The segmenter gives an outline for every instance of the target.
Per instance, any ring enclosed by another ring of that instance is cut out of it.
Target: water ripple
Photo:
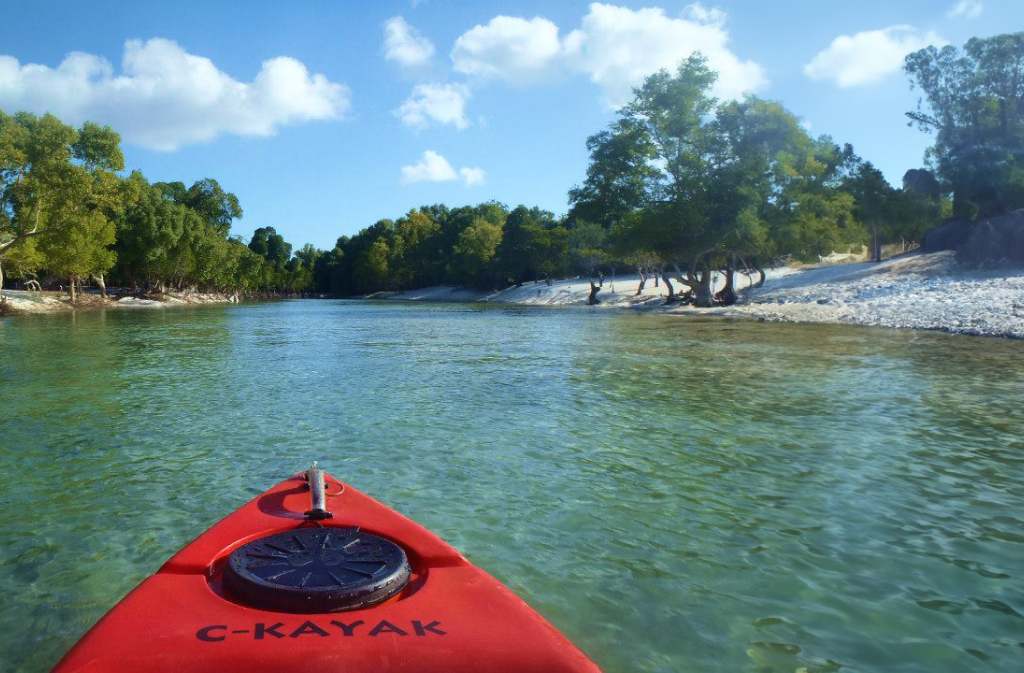
[[[9,601],[0,615],[1,669],[44,672],[109,606],[200,530],[314,456],[338,474],[435,530],[530,601],[609,671],[706,672],[954,671],[1014,668],[1024,650],[1024,372],[1022,343],[848,327],[777,325],[560,310],[301,301],[247,306],[18,318],[0,327],[0,464],[9,480],[0,496],[0,589]]]

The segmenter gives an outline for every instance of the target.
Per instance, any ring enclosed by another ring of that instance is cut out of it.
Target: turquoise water
[[[190,538],[258,492],[317,457],[329,470],[432,528],[527,599],[609,672],[1010,671],[1024,660],[1024,350],[1021,342],[845,327],[780,325],[590,311],[386,304],[307,300],[231,307],[103,312],[0,320],[0,539],[0,671],[44,672],[110,606]]]

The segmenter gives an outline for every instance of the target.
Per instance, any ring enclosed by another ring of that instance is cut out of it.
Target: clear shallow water
[[[609,672],[1011,671],[1024,657],[1024,343],[848,327],[779,325],[631,315],[615,312],[295,301],[260,305],[14,318],[0,321],[0,587],[0,671],[43,672],[121,596],[205,527],[315,456],[335,473],[435,530],[530,601]]]

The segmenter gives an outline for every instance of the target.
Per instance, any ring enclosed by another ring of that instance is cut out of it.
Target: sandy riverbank
[[[72,304],[67,294],[56,292],[35,292],[12,290],[3,290],[3,302],[0,306],[0,314],[41,314],[77,310],[106,309],[162,308],[171,306],[205,304],[236,303],[240,300],[236,295],[205,293],[170,293],[143,298],[127,296],[116,299],[111,298],[105,299],[96,294],[88,293],[80,295],[77,303]]]
[[[833,323],[939,330],[965,334],[1024,338],[1024,268],[974,269],[959,265],[953,252],[905,255],[876,264],[863,262],[798,268],[789,266],[769,269],[764,287],[749,290],[752,279],[740,274],[736,279],[741,298],[736,306],[700,309],[688,306],[666,305],[667,288],[650,280],[638,295],[639,279],[635,274],[606,278],[596,309],[627,308],[687,315],[717,315],[775,321]],[[372,298],[440,302],[485,302],[548,306],[586,306],[590,288],[588,279],[568,279],[551,282],[529,283],[494,293],[449,286],[439,286],[398,293],[379,293]],[[63,293],[6,291],[0,313],[42,313],[99,308],[163,308],[168,306],[238,302],[238,296],[213,294],[170,294],[149,298],[123,297],[117,300],[102,300],[98,295],[86,294],[74,306]],[[716,278],[716,288],[721,287],[722,279]]]
[[[632,308],[663,311],[676,314],[722,315],[776,321],[836,323],[939,330],[967,334],[1024,338],[1024,267],[983,270],[964,268],[956,262],[953,251],[925,254],[910,254],[878,263],[863,262],[799,268],[783,267],[769,269],[764,287],[748,290],[751,279],[741,274],[736,278],[742,301],[735,306],[700,309],[687,306],[665,306],[666,287],[649,280],[641,294],[637,295],[639,280],[636,275],[606,278],[598,308]],[[529,284],[489,293],[442,286],[388,295],[389,299],[428,301],[476,301],[553,306],[586,305],[590,287],[586,278]],[[721,287],[723,279],[717,278],[715,287]]]

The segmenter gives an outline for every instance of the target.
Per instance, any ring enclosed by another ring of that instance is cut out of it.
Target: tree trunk
[[[95,279],[100,288],[101,292],[101,296],[104,300],[108,298],[107,291],[105,284],[104,273],[99,273],[94,276]]]
[[[638,266],[637,270],[640,278],[640,281],[635,296],[640,296],[644,290],[647,278],[644,268],[642,266]]]
[[[709,307],[713,305],[713,295],[711,287],[711,280],[712,276],[709,264],[704,259],[716,249],[712,247],[699,253],[692,259],[686,282],[692,288],[693,304],[699,307]],[[697,271],[703,265],[703,271]]]
[[[703,274],[699,269],[700,261],[712,250],[707,250],[696,256],[692,261],[689,269],[684,277],[680,269],[676,266],[679,281],[690,287],[686,295],[686,300],[695,306],[702,307],[712,306],[713,301],[710,285],[710,273],[705,263]]]
[[[69,280],[69,292],[71,303],[74,304],[77,302],[76,288],[75,283],[75,277],[70,275]]]
[[[676,301],[675,291],[668,274],[662,268],[661,272],[661,276],[665,284],[668,291],[668,295],[665,302],[667,305]]]
[[[700,307],[709,307],[713,306],[713,295],[711,285],[712,273],[710,268],[706,263],[701,274],[694,295],[694,305]]]
[[[600,285],[596,284],[591,279],[590,284],[590,293],[588,297],[587,305],[595,305],[601,302],[597,297],[597,295],[600,291]]]
[[[751,289],[763,287],[766,279],[766,274],[763,268],[755,261],[752,265],[752,268],[758,273],[759,277],[757,281],[750,286]]]
[[[2,262],[2,258],[0,258],[0,302],[4,302],[3,285],[4,278],[3,273]]]
[[[737,297],[734,284],[735,266],[735,260],[731,257],[724,272],[725,276],[725,285],[722,290],[715,294],[715,299],[720,303],[724,305],[731,305],[736,303]]]
[[[16,244],[22,239],[37,235],[39,233],[40,211],[39,205],[36,205],[35,222],[32,230],[15,237],[10,240],[0,244],[0,253]],[[3,297],[3,279],[2,266],[0,266],[0,301]],[[17,181],[20,185],[21,178],[20,174]]]

